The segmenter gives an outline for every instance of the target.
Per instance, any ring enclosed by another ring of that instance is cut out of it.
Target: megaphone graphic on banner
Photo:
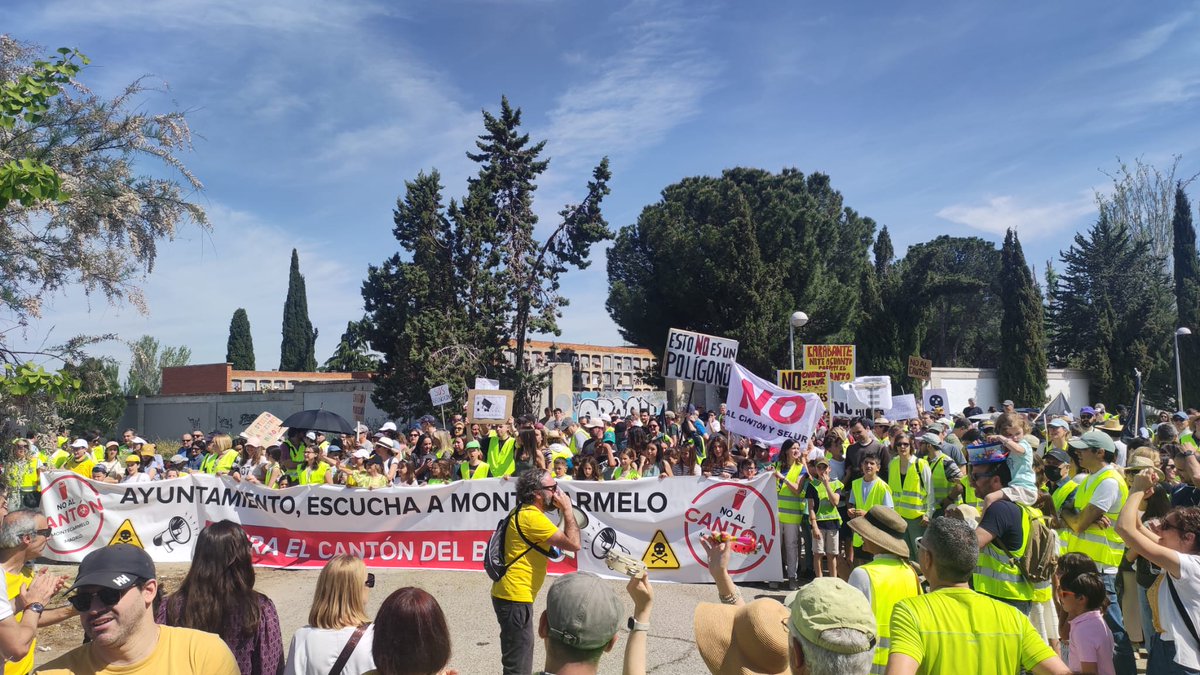
[[[190,541],[192,534],[191,527],[183,517],[176,516],[171,518],[166,529],[153,537],[153,541],[154,545],[163,547],[169,552],[173,550],[173,546],[177,544],[182,545]]]

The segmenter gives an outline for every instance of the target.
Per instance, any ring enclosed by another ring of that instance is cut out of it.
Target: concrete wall
[[[352,405],[354,392],[364,392],[366,400],[363,422],[373,429],[379,427],[389,418],[372,403],[370,395],[374,385],[368,382],[298,384],[294,390],[282,392],[184,395],[141,397],[131,399],[120,428],[134,427],[145,439],[176,438],[184,432],[196,429],[238,434],[261,413],[267,411],[283,419],[300,410],[322,408],[337,413],[353,423]]]
[[[993,405],[998,411],[1002,400],[999,395],[996,369],[954,368],[933,368],[929,388],[945,388],[949,396],[948,410],[958,412],[967,406],[967,398],[975,398],[977,405],[986,410]],[[1074,412],[1083,406],[1091,404],[1088,377],[1083,371],[1071,369],[1052,369],[1047,371],[1048,386],[1046,392],[1047,400],[1063,393]]]

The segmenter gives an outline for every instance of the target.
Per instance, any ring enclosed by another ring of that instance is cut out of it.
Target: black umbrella
[[[280,425],[290,429],[300,429],[354,435],[354,429],[344,418],[337,414],[323,409],[300,411],[291,415]]]

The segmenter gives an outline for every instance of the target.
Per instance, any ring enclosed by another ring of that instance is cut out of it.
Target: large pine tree
[[[1114,407],[1120,403],[1132,404],[1135,367],[1143,373],[1147,400],[1165,407],[1173,399],[1174,371],[1171,361],[1171,346],[1175,317],[1171,305],[1170,281],[1163,272],[1162,260],[1151,253],[1145,239],[1135,239],[1124,224],[1111,221],[1103,210],[1095,225],[1086,233],[1076,233],[1073,245],[1061,254],[1064,268],[1057,280],[1049,320],[1055,324],[1052,340],[1055,353],[1067,359],[1067,365],[1085,370],[1089,375],[1091,397]]]
[[[248,315],[244,308],[238,308],[232,316],[227,344],[226,362],[231,363],[234,370],[255,370],[255,359],[253,343]]]
[[[1181,409],[1183,405],[1196,406],[1200,401],[1200,256],[1197,252],[1195,231],[1190,210],[1190,203],[1181,183],[1176,188],[1172,225],[1173,237],[1173,249],[1174,287],[1176,310],[1176,326],[1189,328],[1193,335],[1179,338],[1179,353],[1183,391],[1183,402],[1175,406]]]
[[[1044,332],[1042,298],[1035,285],[1032,273],[1025,260],[1020,242],[1015,231],[1009,228],[1001,252],[1000,293],[1003,312],[1000,328],[1000,356],[998,370],[999,393],[1002,398],[1011,399],[1020,407],[1041,407],[1045,402],[1047,359],[1043,340]]]
[[[378,267],[371,266],[362,290],[366,312],[364,331],[371,348],[383,355],[373,399],[380,408],[399,417],[429,409],[428,389],[447,382],[456,396],[478,375],[498,378],[504,388],[516,391],[515,413],[530,411],[548,373],[534,371],[523,358],[505,359],[505,352],[522,353],[531,334],[558,334],[557,319],[567,302],[560,292],[560,278],[570,267],[587,268],[591,245],[611,236],[599,208],[608,191],[608,161],[604,158],[594,170],[583,201],[559,210],[560,220],[540,242],[535,236],[536,216],[532,207],[536,180],[549,162],[540,158],[545,142],[532,143],[520,129],[522,114],[503,97],[499,114],[483,113],[485,132],[476,139],[477,152],[467,155],[480,166],[462,201],[443,208],[440,179],[436,171],[406,183],[406,193],[395,209],[393,232],[402,249]]]
[[[314,372],[317,366],[315,356],[315,343],[319,332],[313,327],[308,315],[305,279],[300,273],[297,249],[292,250],[289,281],[283,316],[279,371]]]

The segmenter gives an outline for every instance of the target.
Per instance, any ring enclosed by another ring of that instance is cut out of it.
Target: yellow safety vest
[[[962,503],[966,505],[973,506],[978,509],[982,509],[983,499],[979,498],[973,488],[970,478],[969,472],[965,472],[960,481],[964,488],[964,492],[962,496]]]
[[[994,598],[1021,601],[1032,601],[1034,596],[1034,586],[1023,578],[1017,565],[1011,562],[1009,554],[1000,546],[999,537],[995,539],[981,550],[973,577],[973,586],[976,591]],[[1042,514],[1038,510],[1018,504],[1021,511],[1022,542],[1019,548],[1011,552],[1012,559],[1019,559],[1024,553],[1029,544],[1031,527],[1031,517],[1041,518]]]
[[[202,459],[200,467],[200,472],[208,474],[215,474],[218,458],[215,454],[210,453],[205,455]]]
[[[878,634],[871,671],[872,675],[881,675],[885,672],[890,649],[890,618],[895,604],[901,600],[921,594],[921,587],[916,573],[907,562],[893,556],[878,556],[873,560],[861,566],[863,571],[867,574],[871,588],[871,604],[876,618]]]
[[[482,462],[472,471],[468,462],[463,462],[459,467],[462,479],[467,480],[474,480],[483,479],[488,477],[489,467],[487,463]]]
[[[311,484],[324,484],[329,465],[323,462],[319,462],[317,468],[312,469],[305,467],[298,471],[298,484],[302,485]]]
[[[883,505],[885,496],[892,494],[889,485],[878,475],[872,487],[865,500],[865,503],[858,503],[861,498],[863,478],[855,479],[852,483],[852,492],[855,496],[856,507],[864,512],[869,510],[872,506]],[[860,536],[856,533],[853,538],[852,545],[856,547],[860,547],[864,544]]]
[[[38,469],[42,464],[40,457],[35,456],[17,462],[20,489],[26,491],[35,491],[39,490],[39,476]]]
[[[928,493],[922,474],[929,469],[928,463],[922,458],[915,458],[914,462],[910,463],[902,484],[900,474],[900,457],[895,457],[889,462],[888,479],[888,485],[892,492],[895,502],[895,510],[903,517],[907,519],[917,519],[925,515],[926,500]]]
[[[949,496],[951,486],[951,482],[947,479],[943,462],[948,459],[948,456],[939,452],[939,456],[930,461],[925,460],[929,466],[931,473],[931,477],[932,489],[936,503],[940,506],[941,502]]]
[[[841,524],[842,520],[837,508],[832,502],[823,482],[813,482],[819,498],[817,505],[817,521],[836,521]],[[843,483],[839,480],[834,479],[829,482],[830,487],[835,493],[843,487]]]
[[[1067,479],[1069,480],[1057,488],[1052,495],[1052,500],[1057,514],[1061,520],[1062,509],[1066,499],[1072,495],[1079,486],[1073,479]],[[1058,547],[1058,552],[1060,556],[1066,552],[1068,544],[1075,535],[1071,528],[1064,526],[1056,530],[1059,538]]]
[[[779,519],[781,524],[803,524],[803,516],[806,504],[803,495],[794,493],[785,481],[778,481],[777,490],[778,494],[777,499]],[[787,475],[787,481],[799,484],[801,473],[804,467],[799,462],[791,466]]]
[[[1119,566],[1124,554],[1125,546],[1115,527],[1102,528],[1093,522],[1083,533],[1074,534],[1067,547],[1067,552],[1078,552],[1090,556],[1101,568],[1110,567],[1115,568]],[[1074,504],[1077,511],[1083,513],[1097,487],[1105,480],[1116,481],[1120,493],[1119,498],[1106,515],[1114,524],[1128,496],[1128,487],[1110,464],[1087,478],[1074,494]]]
[[[487,463],[490,468],[492,477],[512,475],[515,470],[515,438],[510,437],[501,444],[498,436],[490,436],[487,455]]]

